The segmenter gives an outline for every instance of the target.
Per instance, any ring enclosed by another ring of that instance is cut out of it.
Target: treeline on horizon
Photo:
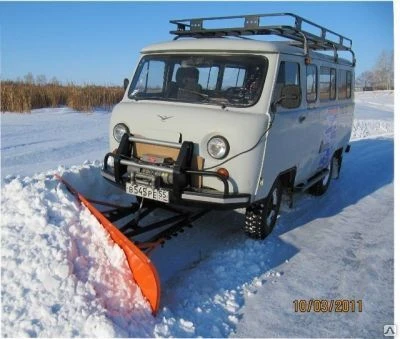
[[[383,50],[378,57],[373,68],[369,70],[365,71],[358,76],[356,80],[356,85],[359,89],[368,90],[394,90],[394,51],[389,51]]]
[[[55,80],[48,82],[38,79],[35,82],[31,76],[25,76],[23,80],[14,81],[10,80],[1,81],[0,112],[7,112],[30,113],[32,109],[67,106],[75,110],[84,112],[92,111],[96,108],[110,109],[122,99],[124,92],[123,87],[111,86],[85,85],[77,85],[72,83],[62,84]]]

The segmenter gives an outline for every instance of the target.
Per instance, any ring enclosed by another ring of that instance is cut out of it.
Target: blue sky
[[[44,74],[49,79],[54,76],[63,82],[72,81],[76,83],[114,84],[121,85],[123,77],[130,77],[137,63],[140,49],[148,44],[173,39],[169,33],[174,27],[168,20],[196,17],[218,16],[276,12],[291,12],[304,17],[352,39],[357,59],[356,75],[371,68],[382,50],[393,51],[393,2],[385,2],[232,2],[225,1],[221,2],[40,2],[0,2],[1,66],[1,79],[15,79],[31,72],[35,75]]]

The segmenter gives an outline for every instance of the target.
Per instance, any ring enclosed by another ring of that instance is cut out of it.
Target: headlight
[[[110,156],[109,158],[108,156],[107,163],[107,167],[114,168],[114,158]]]
[[[115,139],[118,143],[120,143],[123,135],[126,133],[130,134],[129,133],[129,130],[127,126],[126,125],[122,123],[119,123],[114,127],[113,131],[113,135]]]
[[[228,155],[229,151],[229,144],[227,140],[224,137],[220,136],[214,136],[208,141],[207,148],[208,152],[210,156],[216,159],[222,159]]]

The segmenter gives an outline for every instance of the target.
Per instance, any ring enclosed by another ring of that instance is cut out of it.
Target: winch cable
[[[206,168],[204,168],[205,172],[207,170],[215,169],[213,168],[219,167],[232,160],[242,155],[251,151],[257,147],[260,143],[266,134],[271,128],[273,124],[275,117],[275,113],[272,113],[271,116],[271,120],[268,127],[265,131],[263,131],[259,139],[258,140],[255,145],[254,145],[250,148],[235,155],[216,165]]]

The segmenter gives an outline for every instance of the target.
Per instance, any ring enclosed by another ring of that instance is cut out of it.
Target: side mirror
[[[289,109],[296,108],[300,106],[301,100],[301,94],[300,87],[296,85],[287,85],[282,88],[281,95],[282,99],[280,103],[282,107]]]
[[[123,82],[123,85],[125,91],[129,85],[129,79],[125,78]]]
[[[280,97],[271,104],[271,111],[276,114],[277,106],[280,105],[285,108],[290,109],[299,107],[301,103],[301,91],[299,86],[295,85],[285,85],[281,90]]]

